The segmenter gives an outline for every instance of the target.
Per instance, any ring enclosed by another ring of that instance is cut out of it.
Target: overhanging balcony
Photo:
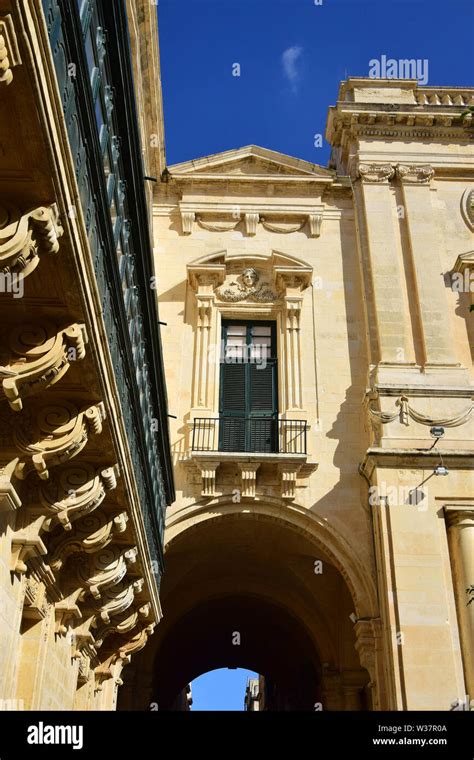
[[[214,418],[195,418],[192,435],[192,452],[236,452],[259,453],[294,454],[307,455],[307,420],[279,419],[268,417],[241,417],[225,415]]]
[[[193,422],[190,460],[197,468],[201,475],[202,483],[202,496],[213,497],[225,493],[226,489],[223,484],[218,482],[216,474],[220,466],[231,463],[237,466],[240,471],[240,487],[236,489],[239,495],[246,499],[259,497],[258,488],[257,471],[264,473],[270,471],[277,474],[277,494],[282,498],[290,500],[295,499],[297,479],[305,478],[317,467],[316,463],[307,463],[307,421],[298,419],[277,419],[269,416],[251,417],[222,415],[218,417],[205,417],[195,418]]]

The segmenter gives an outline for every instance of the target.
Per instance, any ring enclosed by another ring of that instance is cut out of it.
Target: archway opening
[[[364,709],[370,706],[369,674],[361,665],[355,646],[355,605],[345,579],[323,547],[281,520],[246,510],[220,514],[213,519],[193,524],[170,542],[166,554],[166,571],[162,585],[163,619],[146,648],[135,657],[132,666],[124,671],[124,685],[119,694],[119,708],[124,709],[147,709],[150,702],[157,703],[159,711],[182,709],[182,695],[193,680],[210,671],[222,668],[243,668],[262,675],[261,688],[264,710]]]

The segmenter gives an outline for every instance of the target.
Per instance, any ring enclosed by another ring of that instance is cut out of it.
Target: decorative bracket
[[[10,84],[14,78],[11,69],[22,63],[13,22],[12,16],[9,14],[0,19],[0,83]]]
[[[21,411],[23,407],[23,399],[57,383],[68,370],[72,362],[84,359],[87,339],[85,325],[76,323],[65,329],[58,331],[50,325],[41,326],[30,324],[22,325],[14,329],[10,337],[10,349],[18,358],[13,358],[7,366],[0,366],[0,377],[4,393],[12,410]]]
[[[238,462],[241,473],[241,481],[242,497],[247,498],[255,498],[256,494],[256,474],[260,466],[260,462]]]
[[[3,202],[0,206],[0,273],[25,277],[29,275],[35,269],[39,262],[39,257],[42,252],[54,254],[58,252],[59,248],[58,238],[63,234],[63,229],[59,221],[59,213],[56,203],[49,206],[43,206],[23,214],[19,209]]]

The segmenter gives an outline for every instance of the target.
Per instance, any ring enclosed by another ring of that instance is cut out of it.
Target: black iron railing
[[[290,454],[307,454],[307,422],[303,420],[297,420],[277,419],[269,417],[241,417],[224,415],[217,418],[196,418],[193,425],[192,444],[192,451],[227,452],[281,453]]]

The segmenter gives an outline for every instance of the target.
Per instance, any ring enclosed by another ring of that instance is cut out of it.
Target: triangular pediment
[[[280,153],[256,146],[247,146],[242,148],[208,156],[168,167],[168,171],[173,178],[228,177],[261,179],[284,178],[318,178],[330,181],[335,178],[335,172],[315,164]]]

